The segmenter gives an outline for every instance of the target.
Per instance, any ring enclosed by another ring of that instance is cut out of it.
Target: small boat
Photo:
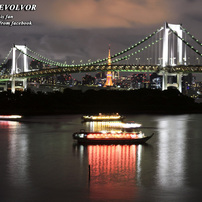
[[[99,113],[99,115],[90,115],[90,116],[88,115],[82,116],[83,121],[120,121],[124,119],[125,117],[118,114],[119,113],[113,114],[105,114]]]
[[[140,132],[87,132],[83,130],[79,131],[81,132],[77,132],[73,133],[73,138],[75,141],[76,139],[78,144],[142,144],[146,143],[146,141],[150,139],[154,134],[153,134],[149,136],[145,136],[144,133]]]

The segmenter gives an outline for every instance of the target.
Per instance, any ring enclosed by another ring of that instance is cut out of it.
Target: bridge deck
[[[0,81],[10,80],[11,76],[13,76],[16,78],[21,78],[38,77],[42,76],[58,74],[69,73],[93,72],[97,72],[101,71],[106,72],[104,71],[109,71],[132,72],[153,72],[160,73],[158,72],[179,73],[202,73],[202,66],[192,65],[186,66],[182,65],[178,66],[170,66],[162,67],[158,65],[133,65],[120,64],[116,65],[109,65],[111,66],[105,65],[100,65],[80,66],[60,67],[56,67],[52,68],[39,70],[35,71],[22,72],[17,74],[12,75],[8,74],[2,75],[0,77]]]

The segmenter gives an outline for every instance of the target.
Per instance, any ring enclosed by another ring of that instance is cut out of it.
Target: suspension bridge
[[[123,72],[155,72],[163,76],[162,90],[167,89],[167,78],[172,75],[177,76],[177,83],[180,92],[182,88],[181,83],[182,76],[191,73],[202,73],[202,43],[197,39],[180,24],[175,24],[165,23],[165,25],[161,27],[143,39],[129,47],[111,56],[111,61],[109,66],[108,62],[108,58],[100,59],[90,62],[74,64],[70,64],[54,61],[43,56],[24,45],[14,45],[9,52],[0,66],[0,81],[12,81],[12,91],[15,92],[15,81],[23,81],[23,86],[26,90],[27,84],[27,78],[42,77],[50,75],[55,75],[67,73],[96,72],[118,71]],[[43,65],[43,68],[35,69],[31,69],[29,65],[30,61],[36,61]],[[9,58],[12,58],[12,64],[10,68],[5,68]]]

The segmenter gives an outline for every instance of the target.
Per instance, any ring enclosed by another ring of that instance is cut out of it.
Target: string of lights
[[[26,53],[25,53],[21,50],[17,48],[15,48],[23,54],[32,59],[36,61],[41,62],[48,65],[59,66],[64,66],[64,64],[58,65],[61,63],[55,62],[56,63],[50,62],[46,62],[48,61],[41,60]],[[68,67],[70,67],[70,65],[65,65]]]
[[[90,63],[82,64],[72,65],[68,65],[63,63],[59,63],[49,59],[33,51],[29,48],[28,49],[29,51],[46,60],[48,61],[41,60],[37,58],[23,52],[22,50],[18,49],[19,51],[27,56],[32,59],[36,60],[36,61],[51,65],[56,66],[67,67],[71,67],[75,66],[77,67],[93,65],[99,63],[108,59],[108,58],[95,61]],[[130,47],[126,49],[125,50],[115,54],[110,57],[113,58],[114,58],[123,54],[131,50],[140,45],[144,42],[145,42],[155,35],[157,33],[161,31],[162,29],[163,28],[159,29],[158,29],[147,37],[146,37],[137,43]],[[144,47],[136,51],[135,52],[117,59],[113,60],[112,59],[112,63],[115,63],[124,60],[126,60],[132,56],[137,54],[143,51],[148,48],[149,48],[153,45],[159,42],[159,41],[163,39],[161,37],[160,39],[155,41],[155,43],[153,42],[147,46]],[[102,63],[99,65],[107,65],[107,63]]]
[[[191,36],[190,31],[189,33],[186,29],[181,26],[181,27],[185,32],[187,34],[197,43],[201,46],[202,46],[202,43],[192,35]]]
[[[161,31],[163,27],[159,28],[161,29],[158,29],[147,37],[146,37],[137,43],[128,48],[123,51],[120,52],[116,54],[111,56],[111,58],[113,58],[125,53],[131,50],[140,45],[148,40],[156,34]]]
[[[150,48],[157,43],[163,39],[164,38],[159,38],[159,40],[156,40],[150,44],[149,44],[146,46],[136,51],[135,52],[128,55],[124,56],[120,58],[118,58],[114,60],[112,60],[112,63],[115,63],[120,61],[129,59],[131,56],[135,55],[140,53],[146,49]],[[108,63],[103,63],[100,65],[105,65]]]
[[[27,48],[29,51],[43,59],[45,60],[41,60],[37,58],[25,53],[20,50],[18,51],[20,51],[24,54],[33,59],[37,61],[42,62],[46,64],[57,66],[66,67],[70,67],[77,66],[75,67],[85,66],[94,65],[108,60],[108,58],[106,58],[98,60],[88,63],[78,64],[74,65],[70,65],[62,63],[57,62],[49,59],[39,54],[27,47]],[[158,29],[151,34],[132,46],[127,48],[126,49],[111,56],[111,58],[114,58],[119,56],[137,47],[148,40],[152,37],[157,33],[163,29],[163,27],[159,28],[161,29]],[[118,59],[118,61],[120,61],[128,58],[130,55],[127,57],[122,57],[122,59]],[[136,54],[141,51],[137,50],[135,54]],[[113,60],[113,62],[117,62],[117,58],[116,60]],[[101,63],[104,64],[108,64],[106,63]]]
[[[162,27],[159,29],[158,29],[148,36],[143,39],[137,43],[129,47],[122,51],[115,54],[110,57],[113,58],[114,58],[119,56],[127,52],[132,50],[133,49],[137,47],[148,40],[152,37],[157,33],[161,31],[164,28]],[[74,66],[84,66],[93,65],[99,63],[104,64],[104,65],[108,63],[101,63],[103,62],[108,60],[108,58],[104,58],[106,59],[101,59],[96,61],[90,62],[92,63],[80,64]],[[126,59],[123,57],[121,57],[125,59],[118,60],[120,61]]]
[[[42,58],[53,64],[56,64],[61,65],[63,64],[49,59],[41,55],[27,47],[27,51],[28,50],[34,54],[40,57],[41,58]]]
[[[1,69],[2,67],[5,63],[7,60],[9,56],[12,51],[12,47],[9,52],[5,58],[4,59],[0,66]]]
[[[27,47],[28,50],[32,53],[43,59],[44,60],[42,60],[23,52],[22,50],[18,49],[17,50],[21,52],[23,54],[27,56],[32,59],[45,64],[56,66],[67,67],[71,67],[75,66],[77,67],[93,65],[99,63],[101,63],[100,66],[101,65],[105,65],[108,63],[103,63],[100,62],[107,61],[108,58],[103,59],[95,61],[88,63],[81,64],[71,65],[66,64],[57,62],[49,59],[41,55]],[[154,32],[137,43],[126,49],[111,56],[111,58],[114,58],[119,56],[137,47],[148,40],[163,29],[163,27],[159,28],[161,29],[158,29]],[[161,38],[158,39],[160,40],[156,40],[150,44],[130,54],[114,60],[112,60],[112,63],[115,63],[120,61],[129,59],[130,57],[139,53],[149,48],[153,45],[157,43],[163,39]],[[184,43],[201,56],[202,56],[196,49],[183,39],[181,39]],[[12,50],[13,49],[11,49],[8,54],[4,61],[6,61]],[[172,29],[170,30],[175,34],[176,34]],[[193,36],[192,38],[196,40]],[[2,64],[0,67],[2,67],[3,63]],[[179,35],[178,37],[180,38]]]
[[[199,50],[196,49],[192,46],[183,38],[179,36],[178,35],[178,34],[169,27],[170,30],[180,39],[181,39],[184,44],[190,48],[197,54],[202,57],[202,55],[199,51]]]

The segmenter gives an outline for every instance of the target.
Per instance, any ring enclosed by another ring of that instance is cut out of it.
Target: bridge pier
[[[16,78],[13,77],[11,80],[11,92],[14,93],[15,93],[16,88],[21,89],[23,91],[27,89],[27,78],[22,79]],[[16,85],[16,82],[19,82],[23,84],[21,85]]]
[[[182,94],[182,73],[178,73],[177,75],[177,79],[178,89]]]
[[[7,82],[8,81],[4,81],[2,82],[1,80],[0,85],[0,92],[7,91],[7,87],[8,89],[7,85],[8,87]]]
[[[15,78],[12,78],[11,83],[11,92],[14,93],[15,93]]]
[[[167,90],[167,72],[163,72],[163,76],[162,85],[162,90]]]
[[[27,78],[24,78],[23,81],[23,86],[24,90],[27,90]]]
[[[168,86],[168,80],[168,76],[177,76],[177,86],[174,87],[178,87],[177,88],[182,94],[182,73],[178,73],[174,74],[173,73],[171,74],[167,72],[163,72],[161,73],[163,78],[162,81],[162,90],[167,90]],[[173,86],[171,85],[169,85],[169,86]]]

